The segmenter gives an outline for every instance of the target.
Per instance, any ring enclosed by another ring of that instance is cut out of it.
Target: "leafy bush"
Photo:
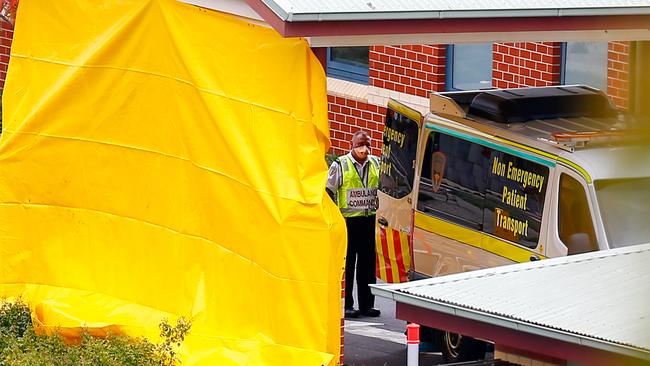
[[[325,159],[328,167],[331,165],[338,156],[338,155],[332,153],[328,153],[325,155]]]
[[[121,335],[110,335],[104,338],[94,337],[84,331],[78,344],[67,345],[59,334],[47,335],[39,334],[35,331],[32,323],[30,311],[27,305],[21,302],[12,303],[4,302],[0,308],[0,366],[70,366],[74,365],[89,366],[164,366],[176,365],[179,361],[176,355],[176,347],[180,346],[191,327],[191,323],[181,317],[174,326],[170,325],[167,320],[163,320],[160,325],[162,343],[154,344],[143,338],[133,338]]]

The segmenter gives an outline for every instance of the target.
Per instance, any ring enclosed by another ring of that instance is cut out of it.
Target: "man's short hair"
[[[358,137],[359,136],[363,135],[367,137],[370,142],[370,135],[364,130],[359,130],[355,132],[354,132],[352,136],[352,139],[354,139]]]

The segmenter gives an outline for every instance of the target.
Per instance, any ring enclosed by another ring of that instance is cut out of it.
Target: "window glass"
[[[490,157],[487,182],[484,225],[484,231],[501,238],[509,240],[529,248],[536,248],[538,244],[545,195],[549,171],[548,167],[501,151],[493,150]]]
[[[405,196],[412,192],[415,169],[414,170],[416,156],[418,133],[419,131],[417,122],[398,112],[388,109],[385,122],[382,145],[380,172],[380,190],[394,198],[400,198]]]
[[[565,46],[564,59],[564,74],[563,84],[584,84],[606,91],[607,87],[607,52],[608,46],[607,42],[567,42]]]
[[[417,207],[419,211],[477,230],[482,230],[484,196],[487,170],[489,166],[490,149],[474,143],[444,134],[431,132],[428,137],[422,167]]]
[[[560,186],[558,207],[558,230],[561,241],[567,246],[569,255],[574,254],[598,250],[598,247],[587,198],[586,193],[583,187],[577,180],[570,176],[563,173],[560,178]]]
[[[476,44],[453,45],[448,48],[449,52],[448,67],[451,66],[451,72],[448,72],[447,89],[452,90],[463,90],[488,89],[492,87],[492,43]]]
[[[334,77],[361,83],[368,83],[369,47],[333,47],[328,49],[327,72],[328,76]]]
[[[645,243],[650,241],[650,199],[650,177],[643,178],[598,180],[594,182],[598,204],[608,241],[610,247],[619,247]]]

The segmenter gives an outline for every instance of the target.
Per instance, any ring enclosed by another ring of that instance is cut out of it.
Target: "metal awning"
[[[564,356],[568,353],[579,354],[592,350],[593,354],[628,357],[650,361],[650,268],[647,264],[650,259],[650,243],[638,246],[519,264],[393,285],[375,285],[372,290],[375,295],[394,299],[397,303],[397,317],[411,321],[434,322],[430,326],[446,329],[445,324],[454,327],[451,331],[472,335],[498,342],[502,341],[516,347],[533,348],[527,350],[552,356]],[[562,347],[546,347],[552,340]],[[480,332],[481,326],[489,327],[489,332]],[[516,337],[523,340],[529,335],[528,342],[517,342]]]
[[[181,0],[186,2],[255,19],[262,19],[285,37],[307,37],[313,47],[388,44],[428,44],[445,43],[598,40],[650,40],[650,0],[520,0],[516,1],[484,0],[366,0],[360,1],[320,0]]]

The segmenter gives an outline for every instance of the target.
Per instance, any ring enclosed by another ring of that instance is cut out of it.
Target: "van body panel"
[[[416,211],[415,216],[415,226],[413,242],[414,267],[416,271],[430,276],[431,269],[440,269],[442,264],[450,268],[467,270],[529,261],[532,254],[541,259],[545,257],[534,250],[529,249],[487,234],[466,228]],[[438,275],[456,272],[434,272]],[[434,256],[434,259],[426,259],[430,255]],[[450,263],[456,263],[453,267]],[[463,255],[468,258],[462,259]]]
[[[478,247],[471,245],[416,227],[414,231],[414,247],[413,251],[414,255],[415,271],[426,276],[432,277],[497,266],[515,263],[514,262]]]

